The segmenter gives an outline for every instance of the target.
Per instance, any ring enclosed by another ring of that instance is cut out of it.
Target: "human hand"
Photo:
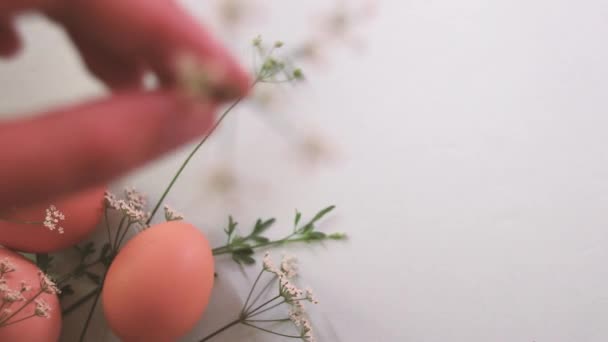
[[[0,56],[11,57],[19,50],[20,44],[13,22],[15,16],[26,10],[41,11],[62,26],[78,49],[88,69],[114,91],[106,98],[66,108],[51,110],[30,118],[0,123],[0,208],[33,203],[106,182],[206,132],[212,123],[214,110],[221,101],[244,95],[250,85],[248,76],[210,34],[171,0],[4,0],[0,5]],[[218,89],[216,98],[204,101],[193,101],[179,92],[177,61],[183,54],[194,58],[202,64],[221,71],[214,87]],[[142,86],[143,74],[148,71],[155,72],[162,86],[155,91],[145,91]]]

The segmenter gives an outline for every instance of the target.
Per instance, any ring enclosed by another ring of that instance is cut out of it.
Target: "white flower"
[[[265,252],[263,259],[263,267],[264,271],[267,271],[274,274],[279,275],[281,274],[281,270],[277,269],[272,260],[269,252]]]
[[[26,283],[28,282],[22,281],[20,283],[20,291],[22,292],[26,292],[31,290],[31,286],[30,286]]]
[[[39,317],[49,318],[50,316],[49,312],[51,311],[51,308],[49,304],[41,298],[39,298],[35,300],[35,309],[34,314]]]
[[[305,291],[305,295],[306,299],[314,304],[318,304],[319,303],[314,294],[312,289],[310,288],[306,288]]]
[[[127,188],[123,191],[125,192],[125,199],[117,199],[115,195],[107,191],[105,194],[105,202],[107,207],[120,211],[125,215],[134,221],[137,221],[142,223],[146,221],[149,216],[149,213],[145,212],[146,201],[144,196],[138,192],[133,188]]]
[[[3,291],[3,295],[2,300],[6,303],[12,303],[25,300],[25,299],[21,292],[19,291],[7,289],[6,291]]]
[[[298,259],[293,256],[283,256],[281,263],[281,271],[285,274],[287,278],[292,278],[296,276],[297,274],[297,260]]]
[[[0,261],[0,277],[7,273],[9,273],[15,271],[16,269],[13,263],[6,257],[1,260]]]
[[[179,213],[169,206],[165,204],[164,209],[165,217],[166,221],[170,221],[183,220],[184,218],[182,214],[180,213]]]
[[[40,271],[38,273],[40,280],[40,290],[46,293],[51,294],[57,294],[61,293],[55,282],[50,279],[47,275]]]
[[[65,220],[65,217],[63,213],[57,209],[54,205],[50,205],[46,210],[46,213],[43,225],[53,232],[56,228],[60,234],[64,233],[63,227],[59,226],[59,222]]]

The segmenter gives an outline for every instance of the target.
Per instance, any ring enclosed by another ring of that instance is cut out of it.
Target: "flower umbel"
[[[237,319],[204,338],[200,342],[206,341],[234,325],[241,324],[271,334],[291,338],[295,338],[310,342],[315,342],[313,327],[306,313],[304,302],[318,303],[311,288],[303,290],[299,288],[291,278],[297,274],[297,265],[296,258],[291,256],[283,256],[279,269],[275,265],[270,254],[266,252],[263,259],[263,266],[253,285]],[[266,291],[274,281],[277,285],[279,294],[272,298],[258,305]],[[297,334],[290,334],[277,331],[277,323],[292,322],[297,330]],[[259,282],[264,274],[270,274],[272,278],[268,284],[258,291],[257,295],[253,296]],[[282,317],[268,317],[260,316],[283,312]],[[281,311],[280,306],[287,309]]]
[[[43,294],[59,294],[60,292],[55,283],[43,272],[39,272],[39,288],[34,289],[26,281],[20,281],[18,289],[11,289],[8,285],[8,275],[17,270],[8,258],[0,259],[0,328],[21,322],[36,317],[50,318],[51,306],[40,296]],[[20,317],[16,316],[21,312],[25,313]]]
[[[64,228],[58,224],[66,219],[63,213],[57,209],[54,205],[50,205],[46,210],[45,218],[42,224],[47,228],[52,231],[57,230],[59,234],[64,234]]]

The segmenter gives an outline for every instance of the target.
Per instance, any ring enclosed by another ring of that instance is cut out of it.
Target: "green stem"
[[[181,165],[172,179],[157,202],[148,219],[145,225],[149,225],[153,218],[164,201],[166,197],[183,171],[197,152],[201,148],[211,135],[221,123],[232,109],[242,101],[244,97],[241,97],[231,104],[222,114],[209,131],[203,138],[194,148],[187,157]]]
[[[281,319],[266,319],[254,320],[250,320],[248,319],[244,321],[246,322],[283,322],[290,321],[290,318],[285,318]]]
[[[251,324],[250,324],[246,322],[241,323],[243,324],[259,330],[272,334],[284,337],[291,338],[302,338],[302,336],[290,335],[288,335],[280,333],[267,329]]]
[[[271,279],[268,282],[257,295],[253,300],[249,306],[245,310],[245,312],[248,312],[251,308],[259,299],[268,289],[275,281],[276,280],[276,276]]]
[[[44,291],[40,290],[37,294],[33,296],[29,299],[18,309],[10,315],[4,319],[2,323],[8,322],[11,318],[15,316],[20,312],[27,306],[31,303],[38,297],[40,296],[40,294]]]
[[[274,245],[290,243],[299,242],[305,242],[311,240],[307,237],[304,237],[292,239],[288,238],[277,240],[262,243],[249,247],[255,249]],[[218,255],[231,253],[235,250],[238,250],[239,248],[232,249],[230,245],[226,245],[224,246],[217,247],[212,250],[213,255]]]
[[[199,342],[203,342],[207,341],[217,335],[221,333],[235,325],[242,323],[242,319],[240,318],[239,318],[227,324],[221,328],[201,339]]]
[[[33,314],[32,315],[24,317],[20,319],[0,325],[0,327],[4,327],[18,323],[22,321],[33,317],[37,315]]]
[[[20,220],[16,219],[0,218],[0,221],[4,221],[4,222],[17,224],[34,225],[41,225],[45,223],[40,221],[36,221]]]
[[[265,306],[271,303],[282,296],[278,295],[277,296],[269,300],[257,307],[251,311],[246,313],[247,318],[248,317],[252,317],[251,315]]]
[[[245,311],[248,305],[255,288],[261,277],[264,271],[264,269],[262,269],[258,275],[253,285],[250,290],[245,303],[244,304],[241,310],[241,315],[244,314]]]
[[[93,315],[95,311],[99,298],[102,292],[100,288],[96,293],[92,307],[89,312],[82,331],[79,340],[80,342],[84,342],[85,337]],[[102,278],[101,283],[102,284],[104,283],[107,272],[105,272]]]
[[[287,302],[284,299],[283,301],[273,305],[272,306],[258,312],[254,314],[253,313],[247,316],[250,317],[254,317],[259,315],[272,309],[285,303]]]

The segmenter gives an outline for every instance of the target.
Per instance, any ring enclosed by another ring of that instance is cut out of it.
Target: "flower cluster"
[[[163,209],[164,209],[164,214],[166,221],[172,221],[183,220],[184,216],[180,213],[175,210],[171,207],[167,205],[165,205]]]
[[[7,257],[0,261],[0,328],[20,322],[33,317],[37,317],[50,318],[51,307],[40,295],[44,293],[49,294],[59,294],[60,291],[55,283],[47,275],[42,272],[38,272],[39,280],[39,288],[28,298],[24,295],[31,292],[33,288],[24,281],[21,282],[18,289],[11,289],[8,285],[7,275],[17,270]],[[32,313],[21,318],[14,317],[33,302],[34,306]]]
[[[283,256],[279,267],[276,267],[272,260],[269,252],[266,252],[263,259],[263,270],[271,273],[277,276],[279,281],[279,293],[290,306],[289,313],[289,318],[300,331],[300,336],[304,341],[311,342],[315,341],[312,326],[306,314],[304,306],[302,302],[307,301],[318,305],[318,301],[314,295],[313,290],[309,288],[301,289],[293,282],[293,278],[297,275],[297,259],[292,256]]]
[[[145,211],[146,201],[145,196],[138,192],[133,188],[126,188],[124,192],[126,198],[122,199],[117,199],[115,195],[107,191],[106,190],[105,197],[106,206],[115,210],[121,211],[128,218],[133,221],[143,223],[148,219],[149,213]]]
[[[59,222],[65,220],[65,215],[60,211],[53,205],[50,205],[46,210],[45,218],[42,224],[47,228],[52,231],[57,230],[59,234],[64,234],[64,228],[59,225]]]

